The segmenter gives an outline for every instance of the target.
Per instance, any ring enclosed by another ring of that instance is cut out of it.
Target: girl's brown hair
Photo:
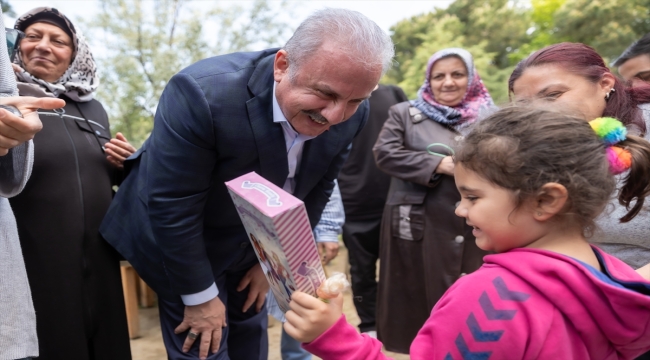
[[[595,227],[594,220],[604,209],[616,187],[616,180],[610,172],[604,143],[596,134],[587,121],[582,118],[542,109],[525,107],[510,107],[498,111],[475,125],[470,133],[462,140],[461,145],[455,156],[455,162],[498,186],[513,191],[519,207],[525,200],[538,196],[543,185],[553,182],[563,185],[568,190],[568,202],[560,216],[569,217],[582,226],[585,235],[589,236]],[[627,208],[628,212],[620,221],[627,222],[636,216],[641,209],[645,198],[650,192],[650,143],[639,137],[628,135],[627,139],[616,145],[629,150],[632,155],[632,166],[629,172],[623,179],[623,186],[618,196],[619,202]]]

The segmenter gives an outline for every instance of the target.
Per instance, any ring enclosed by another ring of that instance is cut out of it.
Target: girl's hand
[[[107,160],[114,166],[122,170],[125,159],[132,155],[136,150],[128,141],[123,134],[118,132],[116,135],[116,138],[111,139],[108,143],[105,144],[105,152]]]
[[[305,343],[311,342],[321,335],[338,321],[342,314],[343,298],[342,294],[326,303],[312,296],[302,292],[297,291],[292,294],[292,300],[290,303],[291,310],[285,314],[287,320],[284,325],[284,329],[290,336],[299,341]]]

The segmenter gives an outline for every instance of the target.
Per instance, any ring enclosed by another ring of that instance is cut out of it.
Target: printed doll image
[[[267,271],[267,278],[273,289],[273,293],[276,297],[277,300],[285,300],[287,304],[290,302],[292,292],[296,290],[295,286],[292,283],[291,278],[286,266],[284,266],[278,255],[268,246],[265,247],[265,242],[259,239],[251,233],[249,233],[254,248],[260,261]]]
[[[252,242],[254,249],[260,261],[264,267],[268,270],[272,269],[271,268],[268,258],[267,254],[257,238],[251,233],[249,233],[250,238]]]
[[[309,280],[313,288],[313,292],[315,293],[321,283],[319,278],[317,269],[307,266],[307,262],[303,261],[298,269],[298,275],[305,277]]]
[[[286,269],[286,267],[282,265],[281,261],[278,256],[275,252],[271,252],[272,259],[271,263],[273,267],[273,271],[278,280],[284,287],[286,291],[289,296],[289,302],[290,300],[290,296],[293,291],[297,291],[291,282],[290,278],[291,278],[289,273]]]

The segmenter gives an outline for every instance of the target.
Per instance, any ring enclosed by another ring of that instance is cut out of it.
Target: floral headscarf
[[[20,16],[16,22],[14,28],[24,31],[30,25],[36,22],[42,21],[55,24],[71,35],[74,46],[73,53],[73,59],[69,67],[59,79],[51,83],[36,77],[25,70],[21,53],[14,60],[24,71],[16,73],[19,88],[23,88],[20,83],[28,84],[37,89],[31,89],[33,93],[40,89],[43,96],[57,97],[64,95],[75,101],[86,102],[93,99],[94,93],[99,85],[99,79],[96,74],[96,64],[84,36],[77,30],[69,19],[55,8],[45,7],[38,7]],[[66,26],[66,29],[61,26]]]
[[[434,121],[453,127],[457,130],[464,128],[474,122],[477,118],[481,110],[486,110],[495,106],[492,99],[473,65],[473,58],[469,52],[460,48],[448,48],[439,51],[432,55],[428,62],[424,82],[418,93],[418,98],[411,101],[411,105],[417,108]],[[439,60],[454,55],[460,57],[466,66],[468,73],[468,81],[467,92],[459,104],[452,107],[440,104],[434,98],[429,81],[430,75],[435,62]]]

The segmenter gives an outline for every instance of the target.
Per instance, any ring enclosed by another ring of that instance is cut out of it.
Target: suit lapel
[[[257,148],[260,162],[260,175],[282,188],[288,175],[288,162],[286,154],[286,145],[281,125],[273,122],[272,100],[273,84],[273,66],[275,52],[265,58],[258,64],[249,81],[248,86],[254,97],[246,102],[250,122]]]

